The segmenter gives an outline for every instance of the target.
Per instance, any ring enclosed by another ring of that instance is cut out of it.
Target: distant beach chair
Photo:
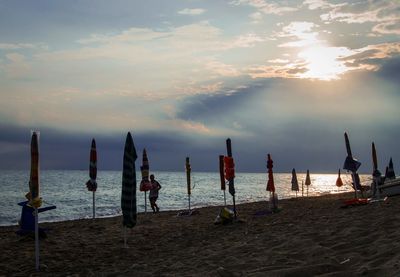
[[[22,211],[21,216],[19,223],[20,229],[15,232],[19,235],[23,236],[25,235],[34,234],[35,230],[34,229],[35,225],[34,212],[34,208],[28,205],[28,201],[24,201],[17,204],[22,207]],[[38,208],[38,213],[54,209],[56,209],[56,205],[53,205],[45,207],[41,208]],[[40,237],[44,237],[46,236],[45,229],[41,228],[39,228],[39,233]]]

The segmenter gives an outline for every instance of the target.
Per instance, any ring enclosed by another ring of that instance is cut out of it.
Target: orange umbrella
[[[336,185],[338,188],[343,186],[343,184],[340,174],[341,176],[340,168],[338,172],[338,177],[336,181]]]

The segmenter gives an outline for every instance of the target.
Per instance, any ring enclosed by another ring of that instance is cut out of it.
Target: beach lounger
[[[19,221],[19,223],[20,229],[16,232],[17,234],[22,236],[31,234],[35,232],[34,228],[35,224],[34,213],[34,208],[28,205],[28,201],[24,201],[17,204],[21,206],[22,206],[22,210],[21,217]],[[38,213],[54,209],[56,209],[56,208],[55,204],[51,206],[44,207],[38,209]],[[39,234],[42,238],[43,237],[47,234],[45,234],[45,229],[41,228],[39,228]]]

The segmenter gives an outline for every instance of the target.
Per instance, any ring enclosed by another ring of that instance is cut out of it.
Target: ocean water
[[[40,213],[40,222],[72,220],[73,219],[92,218],[92,193],[87,190],[85,183],[89,179],[87,171],[69,170],[46,170],[40,172],[40,193],[44,203],[43,207],[50,205],[57,205],[56,209]],[[3,206],[0,210],[0,225],[13,225],[17,224],[22,208],[16,204],[25,200],[24,196],[28,191],[29,171],[21,171],[1,170],[0,175],[0,202]],[[107,217],[121,214],[120,202],[121,194],[122,171],[99,171],[97,176],[98,188],[96,192],[96,217]],[[186,172],[152,172],[162,186],[157,203],[162,211],[169,210],[179,210],[188,208],[188,200],[186,186]],[[224,195],[220,188],[219,172],[192,172],[192,185],[191,208],[220,205],[224,205]],[[266,191],[267,173],[236,173],[235,183],[236,195],[236,203],[254,202],[268,199],[270,193]],[[335,186],[337,174],[311,174],[311,185],[309,189],[309,196],[317,196],[323,194],[351,191],[351,176],[347,174],[341,174],[344,186],[339,189]],[[295,192],[291,191],[291,173],[274,173],[275,186],[279,199],[295,197]],[[144,212],[144,193],[137,190],[137,204],[138,212]],[[371,175],[360,175],[361,183],[366,186],[371,184]],[[300,189],[298,196],[301,196],[301,182],[305,180],[305,173],[297,173]],[[232,205],[232,197],[226,190],[226,200],[228,205]],[[147,201],[147,212],[151,211],[148,199]],[[140,172],[137,172],[137,181],[141,178]],[[304,195],[306,195],[306,186],[304,186]]]

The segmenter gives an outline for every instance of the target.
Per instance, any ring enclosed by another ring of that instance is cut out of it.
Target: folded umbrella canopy
[[[231,140],[229,137],[226,141],[227,154],[224,158],[225,178],[228,182],[229,189],[229,193],[232,195],[233,203],[234,217],[236,220],[237,216],[235,198],[235,191],[234,180],[235,176],[234,161],[232,155],[232,151]]]
[[[38,215],[38,208],[42,205],[42,200],[39,193],[40,192],[39,175],[39,149],[38,136],[37,132],[33,132],[31,139],[31,165],[29,187],[29,192],[27,196],[29,203],[34,209],[35,223],[35,258],[36,270],[39,271],[39,238]]]
[[[291,183],[292,185],[291,190],[296,192],[296,196],[297,198],[297,193],[299,190],[299,188],[297,176],[295,169],[294,167],[292,170],[292,178]]]
[[[381,173],[378,169],[377,155],[375,145],[373,141],[372,143],[372,152],[373,168],[373,172],[374,190],[374,195],[375,193],[377,194],[377,198],[380,199],[380,191],[379,187],[381,183]]]
[[[122,185],[121,206],[123,217],[123,226],[126,228],[132,228],[136,225],[137,221],[136,193],[136,179],[135,162],[137,158],[137,154],[131,134],[128,132],[126,139],[124,150],[123,166],[122,181]],[[126,232],[124,232],[124,244],[126,248]]]
[[[336,185],[338,188],[343,186],[343,181],[342,183],[340,168],[338,172],[338,177],[336,181]]]
[[[190,205],[191,187],[191,166],[189,161],[189,157],[186,157],[185,167],[186,171],[187,187],[188,200],[189,208],[189,213],[191,208]]]
[[[151,189],[152,185],[149,179],[149,162],[147,154],[146,149],[143,149],[142,160],[142,165],[140,168],[141,170],[142,180],[140,184],[140,191],[144,191],[145,195],[145,213],[147,213],[147,191],[149,191]]]
[[[392,158],[390,158],[389,164],[386,175],[386,179],[394,179],[396,178],[394,170],[393,161],[392,163]]]
[[[307,170],[306,178],[305,183],[305,184],[307,187],[307,197],[308,195],[309,187],[311,184],[311,180],[309,170]]]
[[[270,154],[267,155],[267,160],[268,178],[266,190],[270,192],[270,201],[272,201],[272,209],[275,210],[277,209],[277,205],[275,195],[275,189],[273,173],[272,169],[273,167],[273,161]]]
[[[90,158],[89,171],[89,175],[90,179],[87,181],[86,185],[88,190],[93,192],[93,218],[95,218],[95,193],[97,189],[97,184],[96,180],[97,176],[97,153],[95,140],[93,137],[91,144]]]

